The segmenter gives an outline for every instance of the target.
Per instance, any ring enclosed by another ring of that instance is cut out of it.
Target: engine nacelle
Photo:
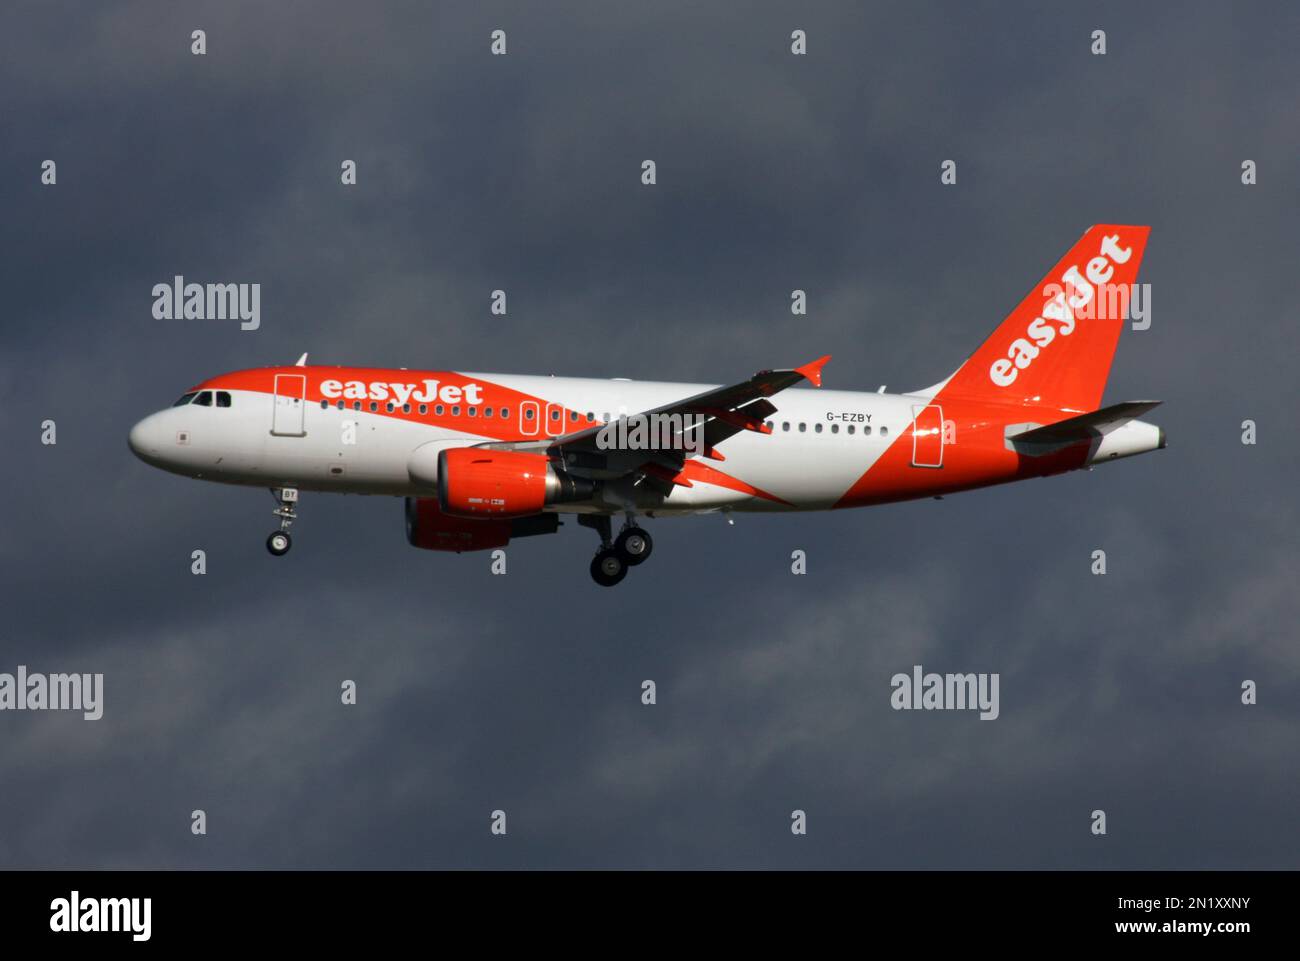
[[[520,518],[471,519],[448,515],[442,511],[436,498],[408,498],[405,503],[407,541],[413,546],[429,550],[462,552],[502,548],[513,538],[553,533],[560,527],[558,515],[551,513],[542,513]]]
[[[510,520],[477,520],[450,516],[441,510],[436,498],[409,498],[405,500],[407,541],[413,546],[430,550],[462,552],[491,549],[503,547],[509,542],[511,534]]]
[[[587,499],[594,495],[595,482],[556,472],[548,457],[544,454],[465,447],[442,450],[438,456],[438,502],[444,513],[465,518],[508,518],[534,515],[553,505]]]

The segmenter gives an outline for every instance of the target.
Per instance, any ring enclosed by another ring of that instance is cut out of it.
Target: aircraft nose
[[[157,414],[152,414],[142,419],[131,428],[128,437],[128,445],[134,454],[147,463],[156,463],[162,451],[162,428],[159,422],[161,417]]]

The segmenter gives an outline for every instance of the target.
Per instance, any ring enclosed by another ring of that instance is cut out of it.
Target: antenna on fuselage
[[[308,353],[304,352],[296,362],[294,366],[300,367],[304,367],[307,363]]]

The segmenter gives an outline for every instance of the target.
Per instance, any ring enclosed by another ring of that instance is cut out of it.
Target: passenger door
[[[922,406],[917,404],[913,408],[913,445],[912,466],[920,468],[941,468],[943,464],[943,416],[941,407],[937,405]]]
[[[273,415],[271,435],[305,437],[305,375],[297,374],[276,374],[274,382]]]

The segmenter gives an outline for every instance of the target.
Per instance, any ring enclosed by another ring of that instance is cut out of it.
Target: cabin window
[[[510,416],[510,410],[506,407],[502,407],[500,410],[500,416],[504,419],[508,419]]]
[[[847,426],[847,433],[852,436],[855,432],[855,426],[851,424]]]
[[[467,413],[469,417],[477,417],[477,408],[473,406],[467,407]]]
[[[881,426],[879,433],[882,438],[888,436],[888,426]]]
[[[797,429],[801,432],[806,432],[807,426],[805,422],[800,422]]]
[[[445,409],[443,405],[439,404],[435,406],[435,415],[440,416],[444,414]]]
[[[394,403],[390,401],[386,405],[386,412],[391,413],[394,411]]]
[[[378,408],[378,405],[376,401],[370,401],[369,408],[370,412],[377,412]]]
[[[423,415],[427,414],[427,404],[419,404],[419,414]]]
[[[838,434],[839,430],[839,424],[831,424],[831,434]]]
[[[525,409],[525,419],[529,421],[534,420],[535,413],[532,408]]]
[[[816,433],[823,433],[823,423],[819,422],[815,424],[814,429]]]
[[[456,405],[451,407],[451,412],[452,416],[459,416],[461,411],[460,405]]]
[[[408,414],[411,412],[411,406],[409,403],[405,403],[402,408],[403,413]]]
[[[782,426],[782,430],[788,432],[790,429],[790,422],[783,422]]]

